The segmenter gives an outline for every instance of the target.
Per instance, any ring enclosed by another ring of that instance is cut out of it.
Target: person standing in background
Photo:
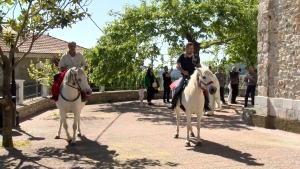
[[[152,68],[148,68],[147,72],[144,78],[144,81],[145,85],[144,85],[147,91],[147,99],[148,105],[153,105],[153,103],[151,102],[153,98],[155,91],[155,87],[154,89],[155,85],[153,88],[153,83],[156,81],[154,76]]]
[[[139,89],[139,96],[140,106],[142,107],[143,106],[144,94],[144,87],[141,83]]]
[[[240,68],[238,73],[236,70],[237,69],[234,65],[232,68],[232,70],[229,75],[230,81],[232,92],[231,100],[231,104],[237,104],[236,99],[237,95],[238,97],[239,78],[239,74],[241,70]]]
[[[227,74],[223,73],[223,71],[222,67],[218,67],[218,70],[215,74],[219,82],[220,86],[220,94],[221,100],[223,104],[226,104],[224,97],[224,89],[226,81],[226,75]]]
[[[257,79],[258,78],[256,72],[255,74],[253,66],[250,66],[249,69],[249,73],[244,79],[245,82],[247,82],[247,87],[245,96],[245,100],[244,107],[247,107],[249,94],[251,93],[251,102],[252,106],[254,105],[255,89],[256,89]]]
[[[164,89],[163,100],[164,103],[170,103],[169,99],[170,95],[170,91],[171,79],[171,74],[173,70],[172,67],[169,73],[168,70],[168,66],[165,66],[164,69],[164,73],[162,74],[163,78],[163,85]]]

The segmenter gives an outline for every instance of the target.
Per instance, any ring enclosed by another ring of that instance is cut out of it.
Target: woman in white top
[[[144,86],[141,84],[139,88],[139,94],[140,106],[143,106],[144,94],[144,90],[145,92]]]

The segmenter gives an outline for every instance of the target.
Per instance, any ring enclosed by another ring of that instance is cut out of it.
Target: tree
[[[87,15],[87,11],[82,8],[88,5],[89,1],[85,0],[84,1],[78,0],[44,0],[46,1],[38,0],[0,0],[1,6],[6,7],[6,12],[2,7],[0,20],[1,26],[0,25],[1,31],[4,27],[13,29],[11,31],[1,32],[1,39],[5,41],[7,45],[11,45],[11,49],[7,57],[0,48],[1,61],[0,66],[3,71],[3,83],[1,90],[3,94],[3,98],[1,101],[4,116],[3,129],[3,139],[2,146],[7,147],[13,147],[12,132],[12,115],[14,104],[12,101],[10,81],[12,71],[30,52],[35,41],[46,32],[52,29],[69,27],[77,22],[82,20]],[[24,41],[30,42],[30,46],[26,53],[12,65],[12,61],[14,54],[22,44]],[[20,10],[20,14],[16,12]],[[11,15],[10,11],[13,12]]]
[[[140,72],[138,68],[133,72],[128,71],[127,66],[140,65],[145,59],[150,57],[149,53],[146,49],[153,43],[153,39],[162,39],[162,43],[167,43],[169,46],[169,53],[172,62],[177,61],[173,58],[183,51],[185,41],[193,42],[195,46],[195,53],[199,55],[200,49],[203,52],[211,52],[220,45],[224,45],[229,49],[225,51],[227,55],[231,57],[230,61],[235,62],[240,62],[242,57],[246,61],[255,60],[256,43],[257,15],[258,0],[243,1],[237,0],[212,0],[208,1],[204,0],[159,0],[151,1],[141,0],[141,4],[137,6],[133,5],[124,5],[124,12],[113,11],[109,11],[109,15],[116,19],[108,23],[104,29],[104,34],[99,40],[97,45],[93,50],[98,52],[86,54],[90,61],[97,69],[93,77],[94,82],[104,83],[103,78],[114,82],[117,74],[121,74],[127,77],[133,77],[135,73]],[[102,64],[105,60],[105,65]],[[109,70],[109,75],[106,71]],[[240,45],[245,47],[238,47]],[[243,51],[247,49],[248,52]]]
[[[51,88],[54,80],[54,74],[55,74],[60,71],[60,70],[56,64],[53,62],[60,59],[62,55],[61,53],[54,58],[52,59],[47,59],[43,62],[39,60],[38,61],[39,67],[36,67],[36,66],[31,60],[30,67],[27,69],[29,74],[30,78],[35,80],[40,84],[47,87],[47,88]]]

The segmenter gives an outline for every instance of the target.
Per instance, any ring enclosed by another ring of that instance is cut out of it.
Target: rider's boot
[[[52,100],[58,100],[58,97],[53,95],[49,98]],[[52,83],[52,85],[53,85],[53,84]]]
[[[205,100],[204,107],[205,111],[211,111],[211,108],[209,104],[209,97],[207,91],[206,94],[204,96]]]
[[[176,106],[178,99],[177,93],[174,93],[173,96],[171,103],[171,105],[167,108],[173,110],[174,110]]]

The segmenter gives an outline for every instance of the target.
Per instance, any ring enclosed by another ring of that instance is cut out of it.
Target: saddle
[[[58,98],[60,91],[60,86],[62,82],[67,71],[63,71],[63,73],[62,71],[58,79],[56,79],[58,80],[54,82],[52,86],[51,92],[53,96],[58,99]],[[55,103],[57,100],[54,100]]]

